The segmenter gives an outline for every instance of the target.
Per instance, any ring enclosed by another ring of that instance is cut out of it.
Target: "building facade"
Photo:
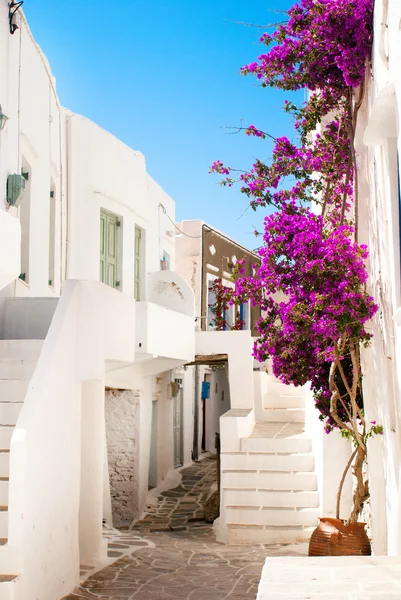
[[[372,322],[372,347],[363,351],[363,384],[367,418],[383,425],[384,435],[369,441],[368,453],[373,541],[373,548],[376,554],[401,555],[401,474],[399,466],[401,454],[400,419],[401,395],[401,298],[400,259],[400,219],[401,209],[400,176],[401,134],[400,126],[401,104],[401,77],[399,65],[401,58],[401,5],[395,0],[376,0],[374,14],[374,40],[371,69],[367,74],[364,95],[364,101],[359,113],[356,146],[360,172],[360,198],[359,221],[360,242],[368,245],[370,254],[369,261],[369,289],[379,306],[379,311]]]
[[[212,286],[216,280],[220,280],[224,287],[234,288],[235,267],[238,261],[244,261],[244,274],[250,276],[254,274],[254,265],[260,263],[257,254],[245,248],[227,236],[200,220],[190,220],[177,223],[176,240],[176,270],[184,278],[195,294],[195,328],[197,332],[212,332],[217,330],[215,309],[216,305],[216,293]],[[220,432],[219,418],[230,409],[230,391],[226,353],[216,353],[209,356],[197,356],[194,364],[189,366],[184,374],[187,393],[192,395],[194,408],[193,421],[193,457],[198,458],[202,452],[216,452],[216,433]],[[255,325],[260,313],[257,307],[251,308],[248,302],[237,306],[230,306],[225,308],[223,316],[225,322],[222,329],[230,332],[237,319],[241,321],[241,329],[256,335]]]
[[[1,598],[53,600],[66,594],[79,583],[79,562],[101,563],[108,549],[102,534],[103,522],[127,525],[140,516],[146,503],[150,477],[156,486],[175,465],[175,438],[179,392],[174,369],[194,359],[194,297],[189,285],[174,271],[174,202],[147,173],[145,158],[87,119],[61,108],[50,66],[34,40],[21,9],[15,13],[10,28],[8,1],[0,2],[0,258],[0,490],[2,510],[0,517],[0,592]],[[183,462],[191,460],[191,441],[183,434],[180,450]]]

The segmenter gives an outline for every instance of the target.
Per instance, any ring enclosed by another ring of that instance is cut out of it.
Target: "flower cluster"
[[[334,344],[344,334],[348,339],[368,343],[370,338],[364,326],[377,310],[377,306],[365,290],[367,275],[364,264],[367,254],[367,248],[352,241],[352,228],[347,225],[333,229],[325,229],[323,217],[315,214],[306,208],[300,210],[295,204],[288,204],[283,210],[265,218],[264,245],[260,252],[262,260],[256,277],[252,282],[247,278],[240,278],[236,283],[236,292],[239,297],[252,295],[257,298],[264,314],[258,325],[260,335],[255,345],[254,354],[261,362],[271,355],[274,374],[286,384],[303,385],[310,380],[315,384],[326,364],[334,359]],[[328,388],[328,377],[326,377],[326,391]]]
[[[372,0],[302,0],[288,11],[289,19],[287,23],[278,27],[274,34],[264,33],[260,41],[268,47],[272,46],[268,52],[259,56],[258,60],[243,67],[242,72],[255,74],[264,86],[273,86],[287,90],[295,90],[303,87],[312,90],[324,90],[329,89],[331,93],[338,91],[341,96],[344,85],[355,87],[361,84],[364,75],[365,61],[371,47],[372,35],[372,19],[373,5]]]
[[[368,438],[383,432],[382,427],[373,422],[366,424],[364,414],[359,353],[360,345],[369,345],[370,336],[365,327],[378,308],[366,291],[367,272],[364,265],[368,255],[366,246],[358,244],[358,189],[354,139],[358,111],[362,101],[365,69],[372,42],[373,0],[301,0],[288,11],[289,21],[272,33],[263,34],[260,42],[270,49],[242,69],[242,74],[254,74],[264,87],[271,86],[286,90],[308,89],[309,99],[300,108],[287,101],[284,110],[294,118],[299,141],[296,145],[286,137],[276,139],[270,164],[257,159],[251,169],[240,174],[238,181],[252,208],[272,206],[277,211],[265,218],[261,262],[255,277],[239,277],[231,303],[244,298],[260,305],[263,313],[258,323],[259,336],[254,347],[254,356],[261,361],[271,356],[274,374],[285,383],[299,385],[311,382],[317,408],[328,432],[336,427],[355,444],[355,450],[346,468],[338,493],[337,518],[343,480],[352,460],[356,482],[350,521],[356,521],[369,494],[362,468],[366,457]],[[216,160],[210,170],[225,176],[221,184],[233,186],[233,169]],[[268,135],[253,124],[244,130],[246,135],[265,139]]]
[[[242,74],[254,74],[264,87],[272,86],[291,91],[306,87],[310,98],[300,108],[287,100],[283,109],[293,117],[299,143],[294,143],[286,137],[276,138],[270,163],[257,159],[250,170],[240,174],[237,181],[255,211],[259,207],[274,207],[277,211],[265,219],[261,264],[255,278],[240,278],[236,283],[236,296],[261,305],[263,315],[258,325],[259,335],[254,351],[256,357],[262,361],[271,355],[275,375],[285,382],[300,385],[310,381],[314,390],[317,406],[328,430],[349,418],[347,392],[342,393],[336,421],[332,418],[330,405],[333,385],[343,388],[337,374],[329,385],[330,366],[335,359],[347,365],[350,349],[370,342],[364,325],[378,309],[365,290],[367,247],[358,244],[353,223],[357,223],[356,166],[353,148],[357,108],[354,89],[363,84],[366,63],[372,42],[373,0],[302,0],[288,11],[288,23],[262,36],[261,41],[269,50],[241,69]],[[235,183],[233,169],[216,160],[210,170],[225,176],[221,184],[231,186]],[[268,135],[253,124],[244,130],[246,135],[265,139]],[[354,402],[362,408],[361,386],[359,381]],[[348,375],[347,389],[351,383],[353,370],[343,367],[342,376]],[[342,352],[338,358],[339,339]]]

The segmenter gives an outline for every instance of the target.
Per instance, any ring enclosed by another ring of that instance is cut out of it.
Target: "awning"
[[[210,355],[195,355],[195,359],[192,363],[188,363],[184,366],[205,365],[215,366],[220,365],[225,365],[228,360],[228,354],[212,354]]]

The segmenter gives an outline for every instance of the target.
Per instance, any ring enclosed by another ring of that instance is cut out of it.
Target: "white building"
[[[209,309],[215,299],[210,290],[210,282],[219,277],[226,286],[233,285],[231,277],[233,264],[239,259],[246,258],[246,274],[253,274],[253,264],[259,262],[257,256],[201,221],[185,221],[177,225],[176,268],[194,291],[196,321],[195,366],[187,369],[185,387],[188,396],[191,389],[195,408],[194,457],[202,450],[214,451],[214,434],[221,432],[221,470],[220,519],[216,527],[219,540],[228,543],[292,543],[308,539],[320,515],[334,516],[337,486],[349,455],[348,443],[338,437],[325,435],[309,391],[282,384],[272,375],[268,364],[262,365],[252,359],[252,348],[258,311],[250,311],[248,306],[241,307],[244,324],[242,331],[215,331],[214,316]],[[344,489],[342,508],[346,514],[351,499],[351,485],[349,477]],[[202,399],[202,381],[209,383],[209,396]],[[234,319],[234,314],[226,314],[227,330]]]
[[[174,465],[174,436],[179,394],[173,369],[194,359],[194,298],[192,290],[174,270],[174,203],[147,173],[145,158],[90,121],[61,108],[48,62],[34,41],[21,10],[13,17],[18,29],[10,32],[8,0],[0,0],[0,97],[4,126],[0,133],[0,333],[0,598],[54,600],[63,596],[79,583],[79,562],[101,560],[107,548],[102,537],[102,520],[128,523],[141,514],[146,500],[149,473],[157,485]],[[184,434],[180,450],[183,462],[190,460],[191,442]]]
[[[253,252],[247,249],[201,220],[187,220],[177,224],[176,241],[176,270],[184,278],[195,294],[195,327],[197,332],[205,331],[209,332],[217,330],[213,307],[216,301],[216,295],[210,286],[216,279],[220,279],[225,287],[235,287],[232,276],[236,262],[245,258],[245,273],[252,276],[254,263],[259,263],[259,257]],[[197,355],[193,366],[189,367],[184,375],[186,394],[192,398],[192,402],[187,402],[187,406],[192,404],[194,408],[193,439],[193,457],[198,458],[202,452],[215,452],[215,434],[220,432],[220,417],[230,409],[230,388],[228,375],[227,352],[214,352],[208,356],[201,354]],[[230,332],[236,316],[242,320],[242,331],[251,333],[256,334],[255,324],[260,312],[258,308],[250,310],[250,304],[246,303],[238,307],[230,306],[224,311],[225,329]]]
[[[373,548],[376,554],[401,555],[401,549],[401,423],[400,419],[401,399],[401,289],[400,266],[400,221],[401,209],[400,176],[401,136],[400,124],[401,106],[401,6],[399,0],[376,0],[374,16],[374,41],[371,72],[367,72],[364,103],[358,116],[357,157],[360,169],[360,192],[359,228],[360,242],[368,245],[370,253],[369,268],[370,277],[369,288],[380,308],[372,324],[373,338],[372,347],[363,353],[363,382],[366,413],[369,421],[375,420],[384,426],[384,436],[369,441],[368,451],[373,539]]]

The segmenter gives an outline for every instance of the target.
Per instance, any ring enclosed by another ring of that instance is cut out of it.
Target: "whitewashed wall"
[[[84,117],[70,113],[67,118],[68,151],[69,231],[67,266],[67,278],[99,280],[100,216],[101,207],[115,214],[121,218],[120,241],[121,271],[118,276],[121,282],[120,290],[130,296],[134,296],[134,242],[135,224],[145,230],[145,265],[142,284],[146,287],[146,273],[160,270],[160,261],[164,249],[168,252],[174,265],[174,235],[166,235],[174,230],[167,216],[158,204],[163,204],[169,217],[174,221],[174,203],[146,172],[146,166],[143,154],[128,147],[112,135]]]
[[[360,168],[360,241],[368,244],[370,252],[369,269],[369,290],[381,308],[371,325],[374,336],[371,348],[363,351],[363,382],[367,421],[376,421],[384,426],[384,437],[369,441],[368,452],[372,517],[373,547],[376,554],[401,554],[401,474],[399,465],[401,460],[400,431],[401,321],[400,246],[400,201],[398,184],[399,170],[397,163],[397,153],[401,157],[400,121],[401,109],[401,4],[396,0],[377,0],[375,4],[374,27],[375,35],[372,62],[372,73],[368,73],[364,104],[360,112],[357,139],[357,157]]]
[[[0,210],[6,210],[5,198],[7,175],[11,173],[30,172],[23,204],[18,208],[10,208],[8,214],[22,221],[22,261],[20,273],[25,272],[26,282],[19,280],[8,291],[8,295],[37,296],[53,296],[59,294],[63,268],[61,257],[61,241],[65,235],[65,209],[63,197],[63,170],[61,148],[63,137],[63,116],[56,93],[55,82],[46,59],[34,41],[24,18],[18,17],[19,28],[13,36],[9,33],[7,0],[0,0],[0,103],[4,112],[9,118],[5,127],[0,133]],[[54,246],[54,275],[49,286],[49,219],[51,201],[55,207],[55,225],[57,236]],[[51,187],[54,191],[54,198],[50,198]]]
[[[201,327],[201,299],[202,277],[202,231],[203,221],[195,220],[197,221],[183,221],[177,224],[177,228],[175,241],[176,251],[176,270],[185,280],[189,284],[195,295],[195,315],[197,319],[195,325],[196,331],[200,331]]]

